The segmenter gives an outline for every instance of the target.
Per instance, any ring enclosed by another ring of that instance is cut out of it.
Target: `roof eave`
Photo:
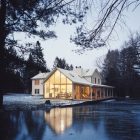
[[[77,82],[74,81],[73,84],[79,84],[83,85],[92,86],[92,84],[89,84]]]
[[[114,88],[116,87],[105,85],[97,85],[93,84],[92,87],[103,87],[110,88]]]
[[[47,79],[45,78],[31,78],[31,80],[42,79]]]

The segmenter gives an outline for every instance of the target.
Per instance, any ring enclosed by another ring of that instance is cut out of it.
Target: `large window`
[[[75,85],[77,84],[74,85],[75,97],[73,98],[80,99],[90,99],[91,97],[91,91],[89,86],[83,85]]]
[[[48,87],[49,91],[49,97],[52,97],[50,98],[54,97],[54,93],[53,95],[55,89],[54,86],[54,75],[52,75],[49,80],[50,82]]]
[[[47,81],[45,84],[45,97],[48,98],[62,98],[60,97],[66,98],[64,97],[68,98],[72,97],[72,81],[70,80],[63,74],[59,71],[57,70]]]
[[[45,98],[49,98],[49,92],[50,84],[50,80],[48,80],[45,84]]]

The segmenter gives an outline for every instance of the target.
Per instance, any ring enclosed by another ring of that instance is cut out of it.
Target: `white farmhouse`
[[[92,69],[83,69],[80,65],[78,68],[77,66],[74,70],[78,75],[84,78],[89,82],[93,83],[94,84],[102,84],[102,80],[100,72],[96,69],[98,68]]]
[[[43,88],[44,90],[43,86],[44,88],[44,81],[48,75],[49,73],[50,72],[46,73],[40,73],[31,78],[32,82],[32,95],[43,95],[44,91]]]
[[[32,95],[42,95],[45,97],[43,98],[54,99],[69,99],[88,100],[95,100],[113,97],[114,95],[113,91],[114,87],[102,84],[102,80],[100,72],[96,69],[84,69],[80,67],[77,67],[72,70],[73,71],[66,70],[59,68],[54,69],[54,70],[49,73],[40,73],[32,78]]]

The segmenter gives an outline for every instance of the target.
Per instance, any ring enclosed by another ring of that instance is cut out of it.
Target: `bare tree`
[[[105,46],[112,33],[114,30],[116,25],[120,22],[124,24],[123,15],[124,11],[129,9],[131,7],[134,11],[140,4],[140,0],[107,0],[103,1],[100,1],[100,9],[99,11],[98,18],[93,25],[94,25],[91,30],[88,30],[83,24],[82,26],[77,28],[77,35],[71,38],[71,40],[75,42],[77,46],[81,46],[79,47],[81,48],[75,51],[79,52],[87,50],[90,50],[94,48]],[[107,31],[105,34],[103,33],[106,31]],[[98,3],[99,5],[99,2],[97,2]]]

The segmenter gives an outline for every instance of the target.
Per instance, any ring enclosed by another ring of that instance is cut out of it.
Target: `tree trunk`
[[[6,90],[6,83],[4,83],[5,79],[4,81],[5,73],[5,47],[6,31],[5,23],[6,17],[6,2],[5,0],[1,0],[0,3],[0,108],[2,108],[3,100],[3,94]]]
[[[1,90],[0,93],[0,110],[3,106],[3,94]]]

